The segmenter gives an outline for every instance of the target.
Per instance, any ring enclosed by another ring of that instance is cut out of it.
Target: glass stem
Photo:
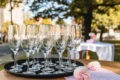
[[[52,50],[51,50],[49,54],[50,55],[49,60],[50,63],[52,63],[51,57],[52,58],[51,54]],[[50,67],[50,64],[49,65]]]
[[[68,56],[69,54],[69,65],[71,68],[71,54],[69,52]]]
[[[29,58],[28,56],[27,63],[27,71],[29,71],[29,66],[30,66],[29,62]]]
[[[15,69],[17,67],[17,63],[16,56],[17,52],[15,52],[14,55],[14,63]]]
[[[36,60],[37,64],[39,64],[39,57],[37,57]],[[37,51],[37,56],[39,56],[39,49],[37,49],[37,50],[36,53]]]
[[[39,64],[39,58],[36,58],[37,64]]]
[[[76,64],[76,60],[75,62],[76,58],[76,51],[75,49],[74,56],[74,64]]]
[[[35,65],[36,61],[35,56],[31,57],[33,58],[33,67]],[[33,54],[35,54],[35,50],[34,49]]]
[[[46,69],[48,65],[48,60],[47,56],[45,56],[45,60],[44,65]]]
[[[59,57],[59,66],[62,66],[62,59],[61,61],[62,57],[62,54],[60,52]]]

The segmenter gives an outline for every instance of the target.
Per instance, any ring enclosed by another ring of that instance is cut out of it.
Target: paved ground
[[[11,55],[11,51],[6,43],[4,44],[0,44],[0,64],[7,62],[12,60]]]
[[[0,64],[8,62],[13,60],[12,57],[12,52],[7,44],[0,44]],[[21,59],[26,58],[26,56],[24,52],[23,53],[22,49],[19,50],[19,56],[18,54],[17,59]],[[43,57],[43,54],[35,54],[37,55],[33,55],[36,57]],[[59,56],[55,54],[53,55],[51,56],[53,57],[57,57]]]
[[[0,44],[0,64],[5,63],[3,62],[7,62],[11,60],[12,60],[10,56],[11,51],[6,43],[4,44]]]
[[[4,55],[12,53],[11,52],[11,51],[6,43],[4,44],[0,44],[0,56],[4,56]]]

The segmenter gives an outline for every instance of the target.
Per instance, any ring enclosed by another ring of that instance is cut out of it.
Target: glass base
[[[14,68],[9,70],[12,72],[17,72],[15,73],[20,72],[23,70],[20,68]]]
[[[34,66],[34,67],[28,69],[31,71],[35,72],[40,70],[40,68],[38,68]]]
[[[45,72],[50,73],[56,71],[52,68],[48,67],[45,68],[44,69],[43,67],[42,72]]]
[[[44,61],[40,62],[43,64],[46,62]]]
[[[70,66],[66,67],[63,69],[65,72],[73,72],[74,68],[72,67],[68,67]]]
[[[23,72],[23,74],[35,74],[37,73],[30,71],[26,71],[28,72]]]
[[[74,67],[77,67],[77,64],[75,63],[70,64]]]
[[[63,65],[59,65],[61,66],[57,65],[56,68],[58,69],[62,69],[66,67]]]
[[[48,60],[48,65],[52,67],[52,66],[56,66],[57,64],[54,63],[50,61],[50,63]],[[45,64],[45,61],[40,62],[43,64]]]
[[[50,67],[55,66],[58,64],[52,63],[50,63],[49,66],[52,66]]]
[[[24,66],[16,64],[17,69],[18,68],[22,68]],[[12,69],[16,68],[14,67],[16,66],[11,66]]]
[[[57,71],[53,73],[57,74],[60,73],[64,73],[64,71],[60,70]]]
[[[37,64],[36,63],[35,67],[40,68],[45,67],[43,65]]]

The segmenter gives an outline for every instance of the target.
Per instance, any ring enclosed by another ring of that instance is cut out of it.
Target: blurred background
[[[114,44],[115,48],[115,61],[120,62],[120,0],[0,0],[0,56],[6,55],[6,54],[10,53],[6,44],[7,43],[8,29],[9,25],[13,24],[19,26],[31,24],[35,24],[39,25],[40,24],[50,24],[54,25],[58,24],[71,25],[77,24],[82,26],[82,37],[84,40],[85,42],[88,38],[89,40],[89,34],[90,32],[94,32],[96,35],[96,37],[97,41],[110,43]],[[98,59],[95,52],[90,52],[91,58],[92,59]],[[4,60],[2,59],[2,57],[0,61]]]

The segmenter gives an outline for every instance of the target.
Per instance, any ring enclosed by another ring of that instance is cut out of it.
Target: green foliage
[[[6,36],[7,34],[9,25],[11,25],[11,22],[9,21],[5,22],[2,24],[1,32],[5,34]],[[13,24],[19,26],[15,23],[13,23]]]
[[[38,16],[39,17],[48,18],[63,17],[64,17],[63,14],[65,14],[68,9],[68,6],[70,2],[69,0],[35,0],[32,2],[30,2],[29,0],[24,3],[24,4],[29,7],[31,8],[29,9],[33,12],[31,13],[34,13],[34,17]]]
[[[55,22],[60,25],[65,25],[65,23],[63,19],[61,18],[60,18]]]
[[[10,0],[0,0],[0,7],[5,7],[6,4],[10,2]]]
[[[120,13],[120,6],[116,6],[112,8],[110,8],[107,12],[107,14],[100,14],[95,11],[93,14],[94,15],[93,18],[94,18],[92,22],[92,28],[95,29],[95,28],[98,29],[101,27],[99,26],[103,26],[108,29],[110,28],[108,27],[116,28],[120,23],[120,18],[119,20],[120,16],[119,17]]]
[[[117,25],[119,26],[114,29],[115,30],[120,30],[120,25]]]
[[[0,72],[3,68],[3,65],[0,65]]]
[[[90,8],[95,10],[94,11],[96,10],[97,13],[106,13],[109,9],[110,8],[114,7],[114,6],[119,4],[120,0],[115,1],[117,0],[35,0],[32,2],[33,1],[26,0],[25,5],[28,5],[29,6],[31,11],[36,15],[33,16],[36,16],[46,18],[53,18],[57,17],[64,18],[67,16],[68,18],[68,16],[72,16],[76,18],[80,18],[80,17],[85,15],[85,14],[89,13],[89,10]]]
[[[79,0],[81,1],[77,0],[72,0],[72,2],[69,7],[69,11],[70,10],[67,14],[67,16],[73,16],[76,20],[76,18],[80,18],[81,16],[85,19],[83,19],[84,23],[84,27],[86,27],[84,29],[86,34],[85,35],[85,39],[88,39],[88,35],[90,31],[91,31],[93,30],[89,30],[93,28],[94,32],[96,29],[100,29],[106,31],[106,27],[108,27],[112,25],[114,27],[118,25],[119,23],[118,18],[114,19],[116,18],[113,18],[119,16],[115,14],[120,14],[116,12],[120,9],[119,7],[118,9],[120,2],[120,0],[115,1],[117,0]]]

